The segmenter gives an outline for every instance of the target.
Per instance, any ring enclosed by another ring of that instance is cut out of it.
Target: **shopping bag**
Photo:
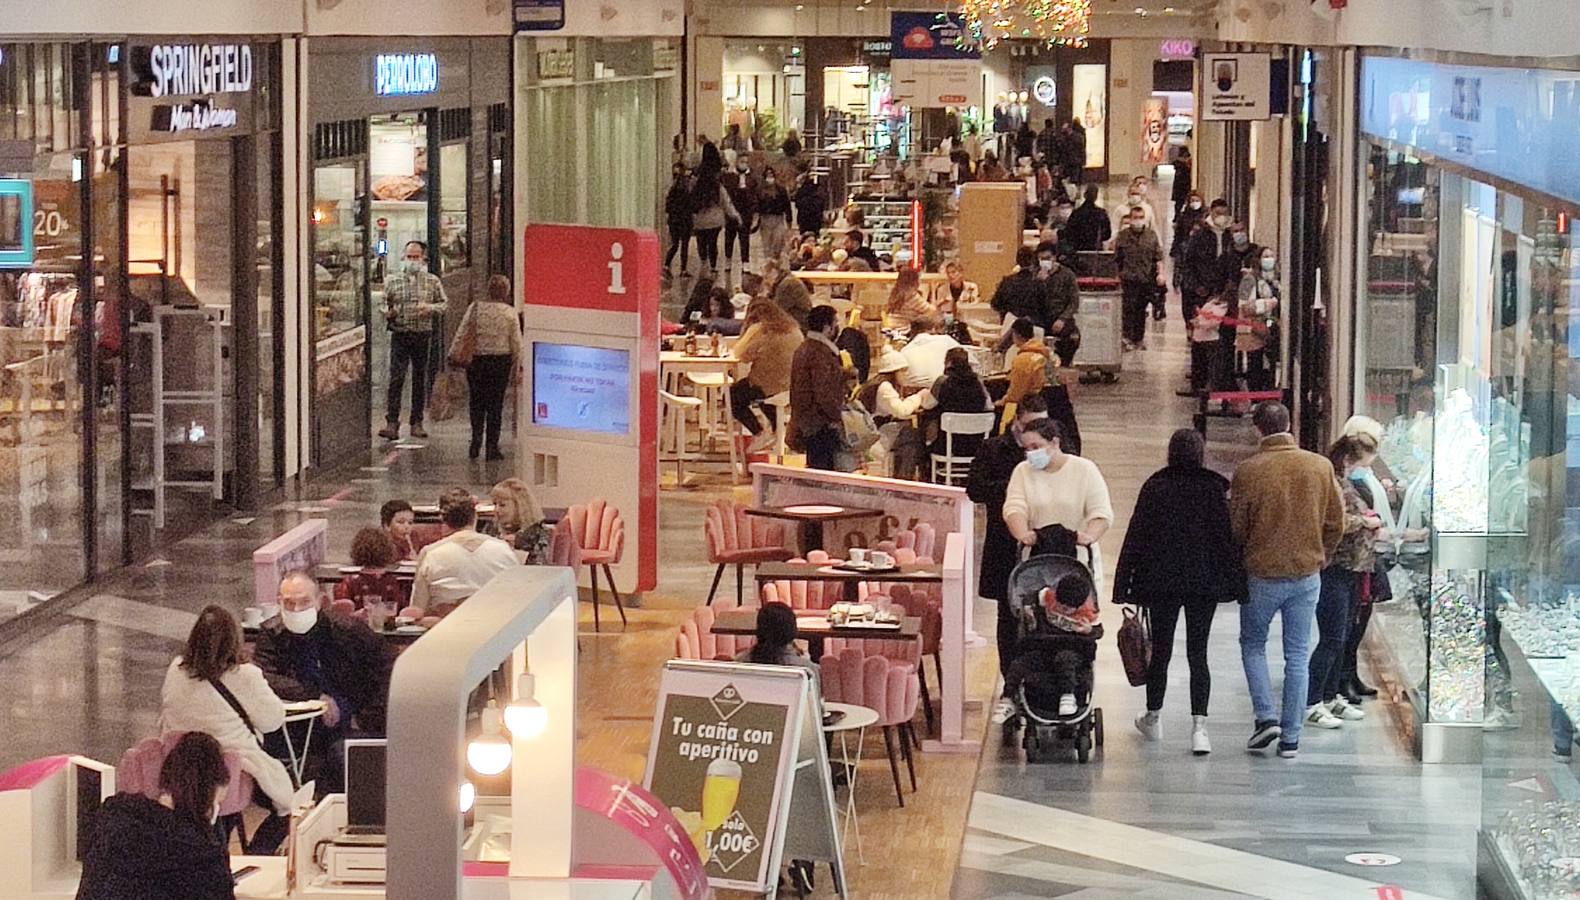
[[[1123,668],[1132,687],[1146,684],[1151,652],[1150,622],[1144,610],[1138,611],[1135,606],[1126,605],[1122,609],[1123,620],[1116,637]]]
[[[446,369],[436,377],[427,406],[428,417],[434,421],[447,421],[453,418],[459,410],[466,406],[468,388],[464,373],[458,370]]]
[[[468,310],[465,324],[455,336],[447,354],[447,361],[450,366],[466,370],[471,364],[476,353],[477,334],[476,309],[474,303],[474,308]]]

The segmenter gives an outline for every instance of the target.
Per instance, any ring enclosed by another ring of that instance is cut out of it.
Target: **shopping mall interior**
[[[11,34],[0,36],[0,522],[0,873],[0,898],[667,898],[744,897],[1398,900],[1550,900],[1580,896],[1580,781],[1573,761],[1580,704],[1580,443],[1580,297],[1580,45],[1568,0],[958,0],[493,0],[29,4],[0,0]]]

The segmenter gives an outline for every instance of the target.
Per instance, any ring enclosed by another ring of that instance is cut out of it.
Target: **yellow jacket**
[[[1235,540],[1243,548],[1247,573],[1255,577],[1277,579],[1305,577],[1319,572],[1333,556],[1345,531],[1345,505],[1331,464],[1325,457],[1300,449],[1288,432],[1262,438],[1259,452],[1241,464],[1232,476],[1230,492],[1230,521]]]
[[[1009,369],[1009,384],[1004,397],[1005,404],[1018,404],[1026,397],[1039,392],[1047,385],[1046,369],[1050,356],[1049,350],[1041,339],[1033,338],[1020,347]]]

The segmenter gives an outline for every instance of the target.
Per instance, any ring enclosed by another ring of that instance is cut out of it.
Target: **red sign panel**
[[[618,229],[563,225],[533,225],[525,228],[522,290],[525,304],[610,312],[639,313],[643,301],[656,307],[661,290],[658,237],[650,230]]]

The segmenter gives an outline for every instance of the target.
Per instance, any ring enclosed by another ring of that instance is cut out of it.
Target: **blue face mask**
[[[1365,483],[1367,476],[1371,474],[1370,468],[1358,468],[1349,473],[1348,478],[1352,481],[1358,483]]]
[[[1046,469],[1051,464],[1051,454],[1049,448],[1038,448],[1026,451],[1026,461],[1033,469],[1040,470]]]

